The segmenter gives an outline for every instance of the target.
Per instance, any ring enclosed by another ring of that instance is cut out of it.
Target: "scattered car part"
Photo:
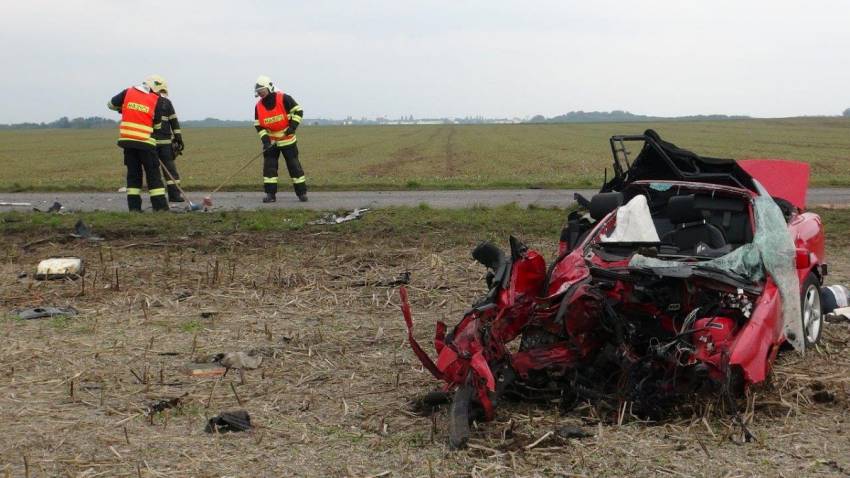
[[[850,290],[846,287],[842,285],[830,285],[832,286],[821,287],[821,303],[822,309],[825,314],[828,314],[832,312],[836,309],[850,306]]]
[[[250,415],[245,410],[236,410],[238,411],[223,412],[219,415],[209,419],[205,428],[205,432],[210,433],[240,432],[250,430],[252,427]]]
[[[145,408],[144,413],[145,415],[149,415],[161,412],[167,409],[171,409],[180,405],[183,397],[185,397],[188,393],[181,396],[168,399],[163,399],[155,401],[150,404]]]
[[[345,215],[339,216],[333,213],[330,213],[317,220],[309,221],[308,224],[313,225],[333,225],[351,221],[360,219],[363,215],[371,209],[366,208],[357,208]]]
[[[43,211],[37,208],[33,208],[33,211],[36,212],[55,213],[58,213],[62,211],[63,207],[58,201],[54,201],[54,203],[47,209]]]
[[[259,368],[262,362],[263,358],[261,355],[254,356],[244,352],[229,352],[227,353],[219,354],[214,357],[214,362],[218,363],[222,366],[228,369],[234,368],[232,369],[250,370]]]
[[[49,317],[72,317],[78,315],[78,311],[73,307],[41,307],[12,310],[13,315],[22,320],[28,320]]]
[[[95,242],[103,241],[104,238],[93,234],[89,226],[84,223],[82,219],[79,219],[75,225],[75,232],[70,234],[70,236],[79,239],[83,239]]]
[[[32,207],[32,203],[22,202],[0,202],[0,206],[15,207]]]
[[[52,280],[69,278],[74,279],[78,278],[84,275],[85,271],[83,259],[76,257],[54,257],[40,262],[37,267],[36,280]]]

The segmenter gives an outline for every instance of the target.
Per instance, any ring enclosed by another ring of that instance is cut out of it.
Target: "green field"
[[[607,140],[612,134],[636,134],[652,126],[666,139],[704,155],[738,158],[777,157],[811,162],[814,186],[850,185],[850,119],[822,119],[754,120],[712,122],[618,123],[537,125],[462,125],[302,127],[299,131],[299,149],[311,189],[401,189],[571,187],[595,187],[601,182],[604,168],[610,167],[610,152]],[[53,190],[114,190],[124,185],[124,170],[119,149],[115,145],[116,131],[108,130],[54,130],[0,131],[0,191]],[[178,163],[187,188],[199,190],[216,186],[261,148],[253,128],[184,129],[187,151]],[[261,180],[261,160],[257,161],[225,187],[230,190],[258,190]]]

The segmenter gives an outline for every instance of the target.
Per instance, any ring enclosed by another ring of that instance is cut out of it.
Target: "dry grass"
[[[21,249],[32,237],[17,233],[7,235],[0,267],[0,303],[2,310],[46,304],[73,305],[83,313],[74,319],[0,320],[0,417],[6,426],[0,440],[0,472],[12,476],[136,477],[307,476],[838,476],[850,473],[848,411],[850,400],[850,325],[827,325],[823,347],[803,359],[791,353],[780,356],[772,382],[753,393],[745,415],[756,442],[737,444],[731,419],[710,411],[682,414],[660,425],[627,420],[621,425],[600,424],[587,407],[562,417],[554,405],[510,404],[499,410],[497,421],[480,425],[467,452],[447,451],[445,410],[434,421],[407,412],[406,401],[436,386],[407,347],[395,289],[375,284],[411,270],[411,294],[419,338],[427,342],[438,318],[453,323],[475,295],[481,293],[483,271],[468,258],[473,236],[464,245],[443,241],[439,230],[401,241],[364,231],[348,234],[319,229],[309,231],[166,239],[140,247],[134,240],[114,239],[103,245],[56,241]],[[217,379],[191,379],[179,370],[193,358],[219,352],[252,349],[266,355],[261,369]],[[83,282],[36,282],[17,273],[33,271],[37,260],[60,253],[85,256],[89,269]],[[212,435],[202,432],[206,419],[224,410],[246,408],[257,427],[251,433]],[[548,433],[565,424],[578,425],[594,435],[590,438],[561,440]],[[144,408],[157,399],[183,397],[178,407],[146,417]],[[833,259],[834,282],[849,282],[850,263]],[[835,403],[817,404],[810,397],[819,386],[835,394]],[[526,237],[531,245],[551,253],[555,245],[552,238]],[[843,245],[830,250],[832,258],[847,257],[850,247]]]

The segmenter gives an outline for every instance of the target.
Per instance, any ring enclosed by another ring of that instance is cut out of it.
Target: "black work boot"
[[[297,183],[293,185],[294,189],[299,201],[304,202],[308,202],[307,194],[307,190],[306,183]]]
[[[130,212],[142,212],[141,205],[142,207],[142,200],[140,195],[127,195],[128,208]]]
[[[265,197],[262,200],[263,203],[271,203],[276,202],[276,195],[273,193],[266,193]]]
[[[168,185],[167,187],[168,201],[177,203],[185,201],[180,192],[175,185]]]
[[[151,196],[150,200],[154,211],[168,211],[169,207],[168,202],[165,195],[160,195],[156,196]]]

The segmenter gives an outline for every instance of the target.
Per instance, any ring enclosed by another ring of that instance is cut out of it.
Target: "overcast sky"
[[[156,72],[170,83],[171,97],[181,118],[253,119],[253,84],[258,74],[270,75],[279,89],[292,95],[304,108],[307,117],[432,117],[557,115],[572,110],[624,110],[651,115],[740,114],[759,116],[833,115],[850,106],[850,1],[693,1],[671,0],[637,1],[403,1],[257,1],[137,2],[92,0],[6,2],[0,11],[0,123],[53,120],[61,116],[117,116],[104,107],[110,96]]]

